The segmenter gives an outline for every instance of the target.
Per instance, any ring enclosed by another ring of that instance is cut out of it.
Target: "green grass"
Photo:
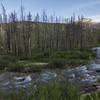
[[[87,96],[82,98],[82,100],[100,100],[100,92],[95,92]]]
[[[89,48],[98,47],[100,47],[100,43],[94,43],[96,44],[92,44],[88,45]]]
[[[1,55],[0,58],[0,70],[3,71],[17,72],[41,72],[42,69],[46,68],[46,65],[34,65],[34,61],[30,60],[22,61],[20,61],[18,57],[7,55]]]
[[[69,83],[67,85],[67,81],[66,84],[62,82],[63,83],[59,83],[55,81],[54,81],[52,82],[51,82],[47,85],[43,86],[39,86],[35,88],[33,88],[31,87],[26,90],[22,89],[15,91],[17,90],[14,90],[10,92],[1,92],[0,94],[1,98],[0,100],[80,100],[81,93],[80,93],[78,89],[75,89],[77,88]]]
[[[52,69],[57,68],[64,68],[64,67],[66,64],[66,59],[62,58],[53,58],[51,59],[50,60],[48,66],[48,67]]]
[[[25,66],[24,67],[24,71],[27,72],[41,72],[42,70],[47,68],[47,65],[38,65],[30,64]]]
[[[67,51],[63,51],[53,52],[49,54],[50,55],[44,53],[40,53],[34,54],[35,55],[29,57],[25,57],[21,56],[17,57],[10,55],[1,55],[0,58],[0,70],[10,71],[15,72],[41,72],[43,68],[44,69],[48,69],[46,68],[51,69],[59,68],[74,67],[78,67],[76,66],[87,64],[89,60],[93,59],[94,57],[95,59],[96,53],[91,50],[87,49],[83,50],[76,49],[74,50]],[[48,65],[49,66],[43,65],[35,65],[33,64],[37,62],[37,63],[41,62],[44,63],[42,62],[46,63],[47,61]]]
[[[51,82],[53,81],[49,82],[49,84],[44,86],[39,86],[35,88],[29,87],[31,88],[25,89],[14,90],[7,92],[9,91],[0,91],[0,100],[100,100],[100,93],[96,92],[91,94],[87,96],[83,96],[82,92],[80,92],[80,91],[77,87],[72,84],[68,82],[61,82],[59,83],[55,81]]]
[[[50,56],[49,67],[54,68],[61,68],[69,66],[69,67],[73,66],[71,67],[78,67],[76,66],[87,64],[89,60],[90,60],[96,57],[96,53],[91,50],[87,49],[85,50],[81,50],[75,49],[77,50],[66,51],[68,52],[62,51],[63,52],[59,51],[61,52],[56,52],[54,53]]]

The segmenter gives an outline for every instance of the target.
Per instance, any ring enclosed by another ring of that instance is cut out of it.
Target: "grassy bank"
[[[76,49],[75,50],[71,50],[66,52],[64,51],[60,52],[56,52],[52,54],[50,58],[51,58],[49,63],[49,67],[52,68],[56,68],[71,67],[78,67],[76,66],[87,64],[89,60],[93,59],[94,57],[95,59],[96,53],[89,49],[82,50]]]
[[[92,44],[88,45],[88,48],[99,47],[100,47],[100,43],[94,43],[96,44]]]
[[[61,68],[74,67],[78,67],[76,66],[87,64],[89,60],[93,59],[96,55],[96,53],[89,49],[82,50],[76,49],[68,51],[63,51],[51,52],[50,54],[44,53],[36,53],[32,56],[24,57],[26,56],[21,56],[17,57],[9,55],[1,55],[0,58],[0,70],[3,71],[21,72],[41,72],[42,69],[50,69]]]
[[[77,86],[74,86],[71,84],[67,82],[68,83],[64,82],[64,83],[51,82],[47,85],[34,88],[31,88],[33,87],[26,89],[28,90],[20,89],[16,91],[17,90],[13,90],[9,92],[6,91],[6,92],[1,91],[0,94],[0,100],[100,100],[100,94],[98,93],[97,92],[87,96],[83,96],[83,94],[75,87]]]

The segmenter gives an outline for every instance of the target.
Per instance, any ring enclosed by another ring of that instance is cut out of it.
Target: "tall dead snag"
[[[10,36],[8,31],[7,20],[7,16],[5,6],[4,8],[3,4],[1,4],[2,8],[3,20],[3,28],[5,31],[5,36],[6,34],[5,41],[5,49],[8,54],[10,50]]]
[[[27,51],[27,55],[31,55],[31,39],[32,27],[32,16],[30,12],[29,13],[27,16],[27,21],[26,25],[27,23],[26,28],[26,35],[27,41],[25,42],[27,42],[26,46],[27,44],[26,53]]]
[[[40,25],[39,20],[40,18],[38,12],[37,15],[36,15],[34,20],[35,24],[34,33],[35,31],[35,47],[36,49],[40,49],[40,42],[41,44],[40,39],[40,34],[41,36],[40,31]]]
[[[19,52],[19,40],[20,36],[19,38],[18,28],[17,19],[17,15],[15,11],[12,13],[11,12],[10,19],[10,24],[9,22],[10,28],[10,38],[12,46],[13,52],[14,54],[18,56]]]
[[[43,41],[42,44],[43,42],[42,46],[43,44],[42,50],[43,48],[43,51],[47,52],[47,34],[48,36],[47,29],[47,15],[45,11],[45,8],[43,11],[42,19],[43,17],[42,21],[43,19],[42,31],[43,29]]]
[[[22,45],[23,55],[24,53],[26,57],[28,54],[27,49],[27,45],[26,40],[27,42],[26,37],[26,26],[25,28],[26,24],[25,20],[24,9],[22,5],[21,6],[21,23],[20,21],[21,28],[22,40]]]

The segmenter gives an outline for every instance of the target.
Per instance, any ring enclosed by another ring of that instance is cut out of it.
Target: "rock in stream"
[[[69,80],[73,82],[74,83],[78,82],[77,83],[78,85],[83,88],[87,91],[89,90],[89,91],[94,89],[98,89],[99,88],[100,90],[100,47],[96,47],[98,48],[93,48],[93,50],[97,50],[97,56],[95,60],[93,61],[89,61],[91,62],[87,65],[81,66],[74,68],[68,69],[47,71],[39,73],[14,73],[10,72],[0,73],[0,89],[7,90],[12,89],[13,87],[17,88],[22,87],[22,88],[26,88],[30,86],[32,86],[36,87],[37,85],[46,84],[47,84],[49,80],[54,79],[56,79],[58,81],[65,80]]]

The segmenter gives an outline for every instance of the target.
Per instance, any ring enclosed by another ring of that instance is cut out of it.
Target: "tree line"
[[[37,13],[34,19],[33,18],[33,17],[30,11],[25,17],[23,5],[22,7],[21,5],[21,10],[20,18],[18,18],[18,16],[16,12],[15,11],[10,13],[11,14],[7,15],[6,10],[2,4],[2,14],[0,14],[0,50],[8,54],[11,53],[12,53],[17,56],[20,55],[30,56],[33,55],[35,51],[44,52],[49,53],[53,51],[65,51],[70,50],[76,48],[82,49],[88,46],[89,44],[98,43],[100,42],[99,37],[100,36],[99,29],[93,28],[89,26],[90,25],[82,22],[83,16],[78,16],[78,19],[77,22],[74,14],[71,18],[66,19],[68,18],[63,19],[63,23],[62,20],[62,19],[58,17],[52,16],[49,19],[45,11],[44,9],[43,12],[42,17]]]

